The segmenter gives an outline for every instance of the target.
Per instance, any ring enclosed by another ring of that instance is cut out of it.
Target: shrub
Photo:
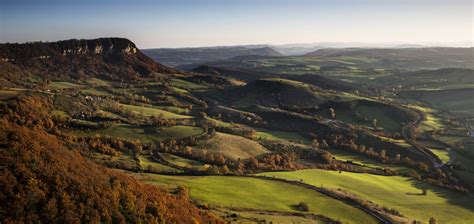
[[[304,202],[301,202],[296,206],[297,210],[305,212],[308,212],[309,210],[309,206],[308,204]]]

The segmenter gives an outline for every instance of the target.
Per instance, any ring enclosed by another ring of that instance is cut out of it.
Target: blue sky
[[[75,0],[0,0],[0,42],[51,41],[74,38],[90,38],[116,36],[129,38],[142,48],[157,47],[184,47],[267,43],[274,44],[324,42],[394,42],[409,43],[432,42],[473,41],[473,5],[471,0],[154,0]]]

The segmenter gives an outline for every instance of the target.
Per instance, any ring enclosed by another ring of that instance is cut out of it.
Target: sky
[[[473,20],[474,20],[472,0],[0,0],[0,42],[52,41],[75,38],[84,39],[103,37],[125,37],[136,43],[139,48],[187,47],[256,44],[274,44],[332,42],[399,43],[437,43],[441,45],[463,41],[472,44],[474,35]]]

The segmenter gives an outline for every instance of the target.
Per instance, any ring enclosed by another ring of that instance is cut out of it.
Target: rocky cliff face
[[[75,39],[55,42],[39,42],[20,44],[0,44],[0,57],[2,61],[13,61],[33,59],[45,59],[61,55],[66,56],[70,55],[105,54],[135,54],[139,51],[134,43],[125,38],[98,38],[100,39],[80,40]]]
[[[176,70],[162,65],[149,58],[140,52],[134,43],[127,39],[121,38],[98,38],[100,39],[82,40],[75,39],[55,42],[39,42],[20,44],[0,44],[0,77],[10,81],[31,75],[40,76],[51,79],[61,79],[68,78],[79,79],[94,76],[116,80],[131,79],[148,76],[158,73],[180,73]]]

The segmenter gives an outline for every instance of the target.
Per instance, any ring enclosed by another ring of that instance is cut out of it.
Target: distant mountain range
[[[196,64],[219,60],[223,60],[244,55],[252,55],[273,57],[274,56],[282,56],[284,55],[270,47],[242,46],[235,46],[230,47],[214,47],[192,48],[180,48],[146,49],[142,50],[143,53],[155,60],[166,65],[175,67],[187,64]]]

